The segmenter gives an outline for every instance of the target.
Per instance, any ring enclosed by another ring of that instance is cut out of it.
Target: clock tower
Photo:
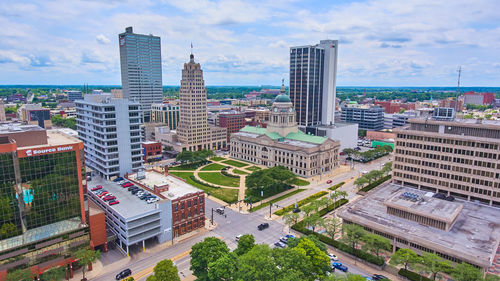
[[[282,82],[281,94],[277,96],[272,106],[270,116],[270,120],[267,126],[267,132],[273,132],[278,133],[282,138],[286,137],[290,133],[298,132],[298,128],[296,120],[296,113],[292,103],[289,96],[285,92],[284,82]]]

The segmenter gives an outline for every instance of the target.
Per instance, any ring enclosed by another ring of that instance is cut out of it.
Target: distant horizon
[[[80,84],[0,84],[0,87],[63,87],[82,87],[86,86],[91,87],[116,87],[121,88],[121,85],[105,84],[90,84],[86,85]],[[340,88],[451,88],[456,89],[456,86],[374,86],[352,85],[347,86],[341,85],[337,85],[337,89]],[[205,87],[274,87],[278,88],[282,85],[205,85]],[[460,89],[475,88],[500,88],[500,86],[460,86]],[[180,87],[180,85],[162,85],[162,87]],[[285,87],[289,87],[286,84]]]

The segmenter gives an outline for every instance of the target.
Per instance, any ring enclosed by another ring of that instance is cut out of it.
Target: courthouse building
[[[299,176],[308,177],[330,172],[339,166],[339,153],[340,143],[329,138],[309,135],[299,130],[296,120],[296,113],[292,103],[288,95],[283,93],[276,98],[270,113],[270,119],[266,128],[246,126],[238,132],[231,135],[230,142],[230,151],[231,157],[248,161],[258,164],[270,167],[281,165],[286,167]]]

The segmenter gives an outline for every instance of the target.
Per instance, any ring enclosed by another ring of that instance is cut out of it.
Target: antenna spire
[[[191,48],[191,56],[193,53],[193,44],[192,41],[190,46]]]
[[[458,73],[457,89],[456,93],[455,106],[455,113],[457,112],[458,108],[458,99],[460,88],[461,71],[461,67],[460,65],[457,71]]]

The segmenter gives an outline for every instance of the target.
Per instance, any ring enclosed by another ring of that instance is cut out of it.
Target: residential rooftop
[[[485,268],[490,266],[500,242],[500,209],[482,204],[459,200],[457,203],[462,205],[462,209],[449,231],[441,230],[433,227],[422,225],[416,222],[388,214],[384,203],[387,199],[404,192],[415,193],[419,190],[390,183],[371,191],[365,196],[341,210],[338,214],[341,218],[406,240],[411,242],[454,257]],[[454,208],[444,207],[444,212],[452,213]],[[426,210],[431,214],[435,214],[440,210]],[[454,202],[442,202],[446,205],[453,203]],[[440,202],[435,203],[439,208]],[[433,208],[432,204],[427,207]],[[418,207],[424,209],[426,207]]]

